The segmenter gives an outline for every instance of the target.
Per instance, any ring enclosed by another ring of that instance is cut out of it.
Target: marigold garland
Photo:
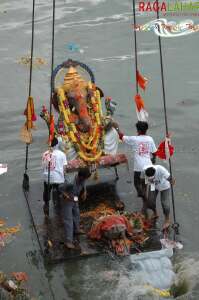
[[[103,142],[104,132],[101,128],[102,124],[102,114],[100,94],[98,90],[93,90],[93,96],[88,99],[88,107],[93,126],[89,133],[83,133],[78,130],[75,123],[75,118],[72,117],[72,113],[70,108],[63,88],[58,88],[57,91],[60,114],[61,112],[63,115],[63,122],[65,127],[69,128],[69,131],[66,133],[69,139],[73,144],[80,158],[87,162],[94,162],[98,160],[102,154],[103,150]],[[91,84],[89,88],[91,91]]]

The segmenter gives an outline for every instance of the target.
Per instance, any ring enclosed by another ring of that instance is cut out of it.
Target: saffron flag
[[[141,87],[144,91],[148,82],[148,79],[140,74],[138,70],[136,72],[136,80],[138,84],[140,87],[140,89]]]
[[[145,108],[144,100],[142,98],[139,94],[137,94],[134,99],[135,100],[136,108],[137,117],[139,121],[147,121],[148,119],[148,113]]]
[[[28,130],[35,128],[33,124],[34,121],[36,121],[36,116],[34,106],[34,102],[33,97],[29,96],[31,97],[28,97],[27,105],[25,111],[24,110],[24,114],[26,117],[26,122],[25,126],[26,125]]]
[[[35,129],[33,122],[36,121],[36,116],[34,106],[34,101],[32,97],[30,96],[29,96],[27,101],[26,110],[25,108],[24,114],[26,117],[26,121],[22,128],[21,127],[20,133],[20,137],[21,141],[27,144],[33,143],[32,142],[32,138],[31,129]]]
[[[165,140],[160,143],[157,150],[156,155],[158,157],[161,159],[165,160],[169,160],[169,159],[174,153],[174,147],[175,146],[171,145],[171,141],[170,137],[166,137]]]

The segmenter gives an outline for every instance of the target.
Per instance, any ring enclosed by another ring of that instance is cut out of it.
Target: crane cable
[[[34,230],[35,231],[41,254],[44,256],[44,252],[39,238],[35,222],[34,221],[33,215],[31,211],[30,205],[28,200],[29,182],[29,177],[27,173],[28,167],[29,144],[26,144],[26,150],[25,169],[23,181],[23,188],[24,194],[28,208],[29,213],[30,215]],[[33,0],[32,5],[32,26],[31,47],[30,66],[29,81],[28,96],[31,97],[32,81],[33,59],[34,45],[35,22],[35,0]],[[53,91],[52,84],[52,78],[54,59],[54,33],[55,13],[55,0],[53,0],[53,24],[52,45],[52,56],[51,77],[51,96]],[[53,300],[55,300],[55,295],[53,290],[48,280],[49,285],[49,289]],[[52,112],[52,103],[50,103],[50,112]]]
[[[137,40],[136,25],[136,15],[135,4],[135,0],[133,0],[133,11],[134,27],[133,29],[134,33],[134,48],[135,52],[134,50],[135,54],[135,75],[136,89],[136,93],[137,95],[139,90],[137,78],[138,64],[137,46]]]
[[[55,11],[56,7],[55,4],[55,0],[53,0],[53,8],[52,25],[52,36],[51,53],[51,68],[50,85],[50,106],[49,111],[50,119],[51,121],[52,113],[52,102],[54,87],[53,81],[54,79],[53,73],[54,67],[54,53],[55,35]],[[50,194],[51,190],[50,183],[50,169],[51,163],[49,160],[48,167],[48,181],[47,185],[48,193],[48,202],[50,199]],[[50,125],[49,128],[49,142],[50,140],[50,136],[51,134],[50,129]]]
[[[33,62],[34,44],[34,35],[35,29],[34,31],[35,25],[35,0],[33,0],[32,5],[32,28],[31,45],[31,50],[30,61],[29,78],[28,96],[30,97],[31,96],[32,86],[32,76]],[[26,151],[25,162],[25,166],[23,182],[23,186],[24,190],[28,190],[29,188],[29,177],[27,173],[28,167],[29,149],[29,143],[26,143]]]
[[[26,144],[26,151],[25,170],[23,182],[23,188],[24,194],[26,201],[28,209],[31,219],[34,230],[36,234],[36,235],[40,250],[43,256],[43,251],[39,238],[33,216],[28,199],[29,183],[29,177],[27,173],[28,167],[28,163],[29,145],[31,144]],[[35,15],[35,0],[33,0],[32,5],[32,28],[31,47],[30,68],[29,79],[29,84],[28,93],[29,97],[31,96],[32,80],[33,59],[34,41]]]

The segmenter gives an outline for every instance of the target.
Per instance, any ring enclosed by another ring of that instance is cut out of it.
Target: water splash
[[[186,295],[190,295],[187,299],[199,299],[198,287],[199,277],[199,257],[197,254],[196,256],[188,257],[185,258],[174,265],[174,270],[175,268],[176,275],[173,287],[172,286],[173,293],[175,297],[180,300]],[[190,298],[192,293],[193,295],[194,293],[194,298]],[[197,295],[195,295],[196,292]]]

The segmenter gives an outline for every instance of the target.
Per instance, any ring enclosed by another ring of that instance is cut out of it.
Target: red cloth
[[[54,121],[54,117],[52,114],[50,117],[50,126],[49,124],[50,128],[50,134],[49,139],[49,143],[50,145],[54,137],[55,126]]]
[[[119,132],[119,139],[122,140],[124,135],[123,133]]]
[[[134,98],[138,112],[139,112],[143,109],[145,109],[144,99],[143,101],[142,97],[138,94],[136,94]]]
[[[99,222],[99,223],[93,226],[93,227],[88,234],[88,236],[92,239],[100,240],[102,238],[103,234],[103,233],[108,231],[115,225],[125,225],[126,229],[126,231],[130,234],[131,234],[133,229],[132,226],[128,220],[125,216],[113,215],[105,217]]]
[[[167,159],[166,155],[165,146],[165,141],[162,141],[159,145],[156,153],[154,154],[161,159]],[[170,157],[171,156],[174,154],[174,146],[168,143]]]
[[[140,87],[141,88],[144,90],[145,90],[148,80],[140,74],[138,70],[136,72],[136,80],[138,84]]]

